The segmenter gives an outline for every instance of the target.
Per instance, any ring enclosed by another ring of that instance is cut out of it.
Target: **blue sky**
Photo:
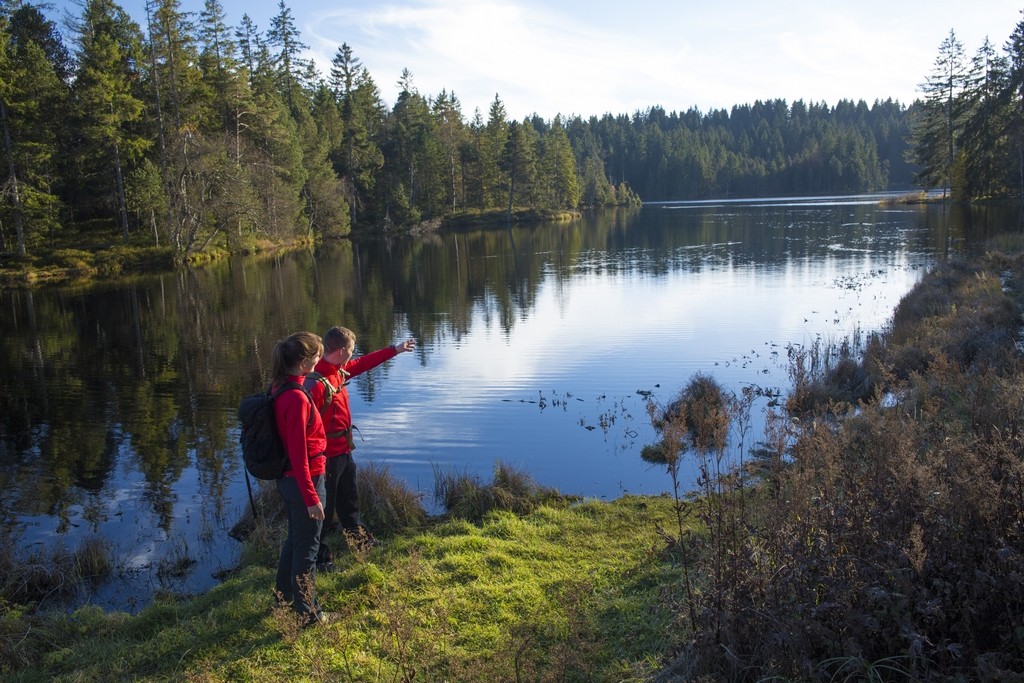
[[[1021,18],[1022,0],[888,0],[777,0],[770,2],[747,0],[682,0],[614,2],[607,0],[293,0],[287,3],[312,57],[325,75],[338,46],[345,41],[368,69],[388,104],[393,104],[401,71],[407,67],[420,94],[432,97],[444,89],[457,95],[468,119],[478,107],[484,115],[498,93],[511,119],[527,116],[630,114],[657,104],[670,111],[720,108],[774,98],[834,103],[843,98],[870,102],[891,97],[907,104],[920,94],[919,87],[931,70],[941,42],[953,28],[970,58],[987,37],[999,51]],[[246,12],[263,32],[278,9],[278,0],[222,0],[228,23],[235,27]],[[144,27],[144,0],[123,0],[120,4]],[[182,11],[200,11],[204,0],[181,0]]]

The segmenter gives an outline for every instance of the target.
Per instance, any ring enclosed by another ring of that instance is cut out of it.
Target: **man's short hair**
[[[356,340],[356,334],[347,328],[340,326],[334,326],[327,331],[322,337],[325,353],[330,353],[354,344]]]

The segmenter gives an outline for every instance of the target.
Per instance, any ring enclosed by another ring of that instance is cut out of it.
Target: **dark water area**
[[[887,204],[867,197],[650,204],[638,209],[592,212],[576,222],[441,234],[425,238],[342,244],[273,258],[236,258],[207,267],[90,286],[0,292],[0,385],[0,521],[5,541],[26,557],[98,538],[109,544],[117,568],[114,580],[84,590],[71,602],[137,612],[158,589],[193,594],[215,585],[214,574],[235,565],[240,547],[227,535],[248,504],[238,444],[237,404],[267,382],[272,344],[290,332],[344,325],[356,331],[358,354],[413,336],[419,347],[352,381],[350,390],[357,434],[356,461],[381,465],[422,493],[429,510],[436,470],[466,471],[488,481],[498,460],[524,470],[542,485],[597,499],[670,490],[665,472],[640,460],[640,448],[654,440],[642,395],[667,403],[695,372],[710,374],[733,392],[749,386],[784,392],[788,386],[787,349],[856,340],[884,328],[899,300],[935,262],[983,248],[987,239],[1021,229],[1017,208]]]

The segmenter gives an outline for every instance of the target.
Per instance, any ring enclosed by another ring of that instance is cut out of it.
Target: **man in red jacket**
[[[328,330],[323,337],[324,353],[313,372],[306,374],[305,385],[321,415],[327,439],[326,496],[324,534],[334,530],[334,514],[337,513],[339,523],[344,531],[358,542],[374,542],[372,537],[359,520],[359,499],[357,486],[356,465],[351,454],[354,447],[353,428],[346,385],[350,378],[365,372],[402,353],[414,350],[416,342],[412,339],[354,358],[356,336],[352,331],[344,327],[336,326]]]

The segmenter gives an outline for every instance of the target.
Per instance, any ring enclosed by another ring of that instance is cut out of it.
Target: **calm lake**
[[[418,349],[351,381],[358,462],[380,464],[432,501],[435,469],[466,471],[488,481],[498,460],[526,471],[540,484],[598,499],[671,490],[666,473],[641,461],[640,448],[654,440],[641,392],[668,403],[695,372],[710,374],[734,392],[745,386],[788,390],[787,349],[860,338],[885,326],[897,303],[934,262],[976,249],[998,233],[1019,231],[1020,218],[1012,208],[883,204],[878,196],[653,204],[637,209],[594,212],[575,222],[340,245],[271,259],[239,258],[204,268],[92,286],[2,291],[3,353],[0,357],[0,511],[4,540],[26,554],[79,546],[88,537],[107,539],[118,567],[117,579],[87,590],[76,601],[136,612],[157,589],[193,593],[214,585],[213,574],[235,564],[239,547],[227,534],[248,504],[238,445],[237,404],[266,382],[273,342],[294,331],[345,325],[357,333],[357,354],[413,336]],[[184,561],[189,573],[161,571]]]

